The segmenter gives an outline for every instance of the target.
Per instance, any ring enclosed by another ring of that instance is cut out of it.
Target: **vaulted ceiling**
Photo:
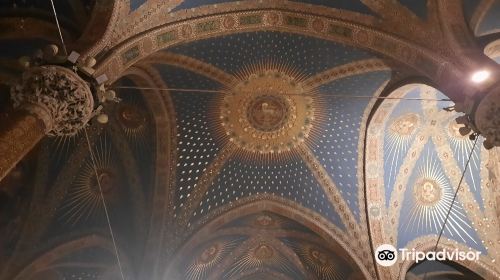
[[[500,155],[498,149],[485,150],[480,136],[477,144],[459,133],[455,119],[459,113],[446,111],[471,88],[455,81],[479,64],[494,68],[500,57],[498,1],[372,1],[247,1],[147,0],[54,2],[64,19],[62,26],[69,49],[98,59],[96,76],[105,75],[122,102],[105,107],[109,123],[92,122],[88,129],[90,145],[98,160],[92,161],[84,132],[72,137],[45,138],[0,185],[2,204],[1,221],[0,279],[121,279],[120,268],[128,279],[266,279],[403,279],[406,272],[416,277],[422,270],[405,261],[389,269],[374,264],[373,250],[380,244],[428,250],[434,246],[458,185],[462,185],[440,241],[441,247],[479,250],[482,256],[478,262],[436,266],[453,274],[499,277],[500,242],[498,181]],[[42,29],[45,35],[36,37],[35,32],[0,35],[0,81],[7,85],[22,71],[15,60],[59,39],[54,24],[46,28],[26,20],[28,30]],[[36,10],[48,12],[45,3],[25,1],[22,5],[3,4],[9,17]],[[109,215],[105,215],[97,181],[101,184]],[[2,105],[8,108],[8,91],[0,91]],[[117,240],[116,250],[109,234],[110,226]],[[4,15],[0,24],[13,24]],[[82,6],[86,12],[76,17]]]

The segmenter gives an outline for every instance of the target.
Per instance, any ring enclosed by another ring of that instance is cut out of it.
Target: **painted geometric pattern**
[[[186,265],[184,274],[185,278],[183,279],[194,280],[201,280],[206,279],[213,270],[237,247],[247,238],[240,236],[228,236],[230,237],[221,238],[211,241],[207,244],[201,246],[193,251],[193,259],[191,262],[184,264]]]
[[[446,134],[450,148],[454,151],[453,156],[461,171],[467,169],[464,176],[464,183],[468,185],[470,190],[479,206],[484,210],[484,203],[481,191],[481,165],[483,164],[481,158],[481,153],[487,153],[481,148],[484,138],[480,136],[475,147],[473,142],[466,136],[459,135],[457,128],[458,126],[455,120],[458,114],[452,114],[450,117],[445,119],[441,124]],[[452,102],[444,102],[440,104],[439,109],[452,105]],[[444,94],[437,92],[437,98],[443,98]],[[469,163],[467,164],[469,154],[471,155]]]
[[[312,37],[269,31],[263,32],[252,32],[228,35],[221,38],[211,38],[176,47],[170,48],[170,52],[186,55],[213,65],[231,74],[239,74],[246,67],[251,67],[258,63],[268,63],[277,62],[293,70],[299,70],[306,77],[352,61],[373,58],[372,54],[336,43]]]
[[[385,110],[392,110],[385,121],[384,146],[384,180],[386,205],[388,208],[395,185],[394,185],[401,171],[400,167],[403,163],[411,146],[414,145],[416,138],[419,132],[426,129],[424,123],[428,122],[430,118],[437,118],[435,125],[439,127],[438,132],[434,137],[442,137],[446,139],[449,146],[453,152],[452,156],[460,170],[464,170],[467,162],[468,156],[473,146],[473,141],[469,140],[468,136],[461,136],[458,131],[460,125],[456,124],[455,120],[458,115],[457,113],[437,114],[439,115],[425,117],[423,105],[428,104],[428,101],[404,100],[397,101],[386,101],[380,107]],[[478,204],[483,208],[483,199],[481,193],[481,155],[482,151],[481,146],[483,139],[481,136],[478,141],[477,146],[472,153],[471,159],[467,167],[467,171],[464,176],[464,185],[469,186],[470,190]],[[427,91],[423,93],[423,87],[417,86],[400,96],[403,98],[427,98],[441,100],[447,98],[444,94],[436,90]],[[443,108],[453,106],[452,102],[444,101],[440,101],[435,103],[433,108],[439,112],[444,112]]]
[[[390,71],[380,71],[366,74],[352,76],[334,81],[328,84],[321,86],[315,100],[322,113],[315,121],[311,135],[306,141],[306,143],[318,160],[326,170],[335,183],[354,215],[359,218],[358,194],[359,190],[358,179],[358,151],[360,128],[365,110],[370,101],[370,98],[338,98],[333,95],[346,95],[366,97],[373,96],[390,76]]]
[[[234,202],[246,197],[262,194],[272,194],[298,203],[317,212],[322,215],[340,228],[345,228],[339,216],[334,210],[321,186],[316,180],[311,172],[298,154],[291,153],[285,160],[271,160],[267,161],[263,158],[253,161],[236,157],[229,160],[224,166],[206,193],[203,200],[194,214],[196,219],[204,215],[215,208]]]
[[[397,100],[393,106],[392,111],[388,118],[388,120],[385,124],[384,133],[384,167],[384,181],[386,200],[386,206],[388,206],[396,178],[400,168],[407,153],[421,127],[419,124],[423,121],[423,113],[419,101],[415,100]],[[404,95],[405,98],[420,98],[421,87],[417,87]],[[385,109],[385,105],[391,104],[387,102],[381,107]],[[387,106],[389,111],[391,106]]]
[[[175,205],[177,210],[183,206],[185,201],[196,186],[199,178],[216,156],[224,144],[224,140],[217,137],[215,119],[212,115],[218,103],[220,95],[212,93],[175,91],[171,91],[171,95],[175,110],[176,116],[177,144],[176,189],[177,192]],[[196,84],[201,88],[211,90],[215,90],[220,88],[220,84],[203,76],[194,73],[177,67],[166,65],[156,65],[156,67],[164,79],[166,84],[172,88],[193,88],[192,84]]]
[[[176,206],[181,208],[185,200],[197,185],[198,178],[205,172],[206,168],[214,159],[217,155],[221,147],[219,146],[212,133],[209,122],[209,114],[206,108],[213,100],[213,95],[209,94],[189,93],[175,93],[171,95],[175,104],[177,120],[177,152],[178,154],[176,188],[178,193]]]
[[[421,236],[433,234],[438,235],[440,232],[445,220],[453,199],[456,187],[451,184],[443,168],[441,160],[437,154],[435,145],[430,139],[425,145],[423,150],[410,177],[403,199],[399,224],[398,247],[402,248],[411,241]],[[443,231],[443,236],[456,241],[460,242],[485,253],[486,251],[470,221],[458,197],[457,198],[450,211],[446,225]]]

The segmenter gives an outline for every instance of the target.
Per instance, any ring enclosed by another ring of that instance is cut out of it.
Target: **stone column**
[[[42,139],[45,134],[45,125],[37,117],[22,111],[18,111],[8,118],[2,121],[0,132],[0,180],[4,178],[29,151]]]
[[[41,66],[30,68],[24,72],[21,81],[11,88],[11,97],[16,110],[0,127],[0,182],[29,151],[46,135],[57,136],[74,135],[87,124],[92,116],[94,104],[92,93],[87,83],[83,80],[72,70],[58,66]]]

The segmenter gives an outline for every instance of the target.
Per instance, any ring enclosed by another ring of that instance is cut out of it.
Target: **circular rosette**
[[[291,76],[277,70],[262,70],[248,75],[233,87],[222,102],[221,115],[222,123],[231,141],[245,150],[253,152],[268,153],[288,151],[305,140],[310,132],[314,115],[311,97],[305,95],[305,91],[301,83]]]

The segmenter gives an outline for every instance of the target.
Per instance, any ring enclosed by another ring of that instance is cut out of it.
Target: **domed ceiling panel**
[[[317,181],[300,156],[294,153],[283,156],[282,160],[273,161],[262,157],[256,156],[245,159],[245,155],[239,155],[235,158],[228,161],[207,191],[204,199],[194,214],[196,220],[210,211],[218,207],[252,196],[256,199],[265,194],[272,194],[298,203],[322,215],[340,228],[345,228],[340,218],[329,201],[322,187]]]
[[[430,234],[439,234],[447,213],[451,205],[456,187],[452,185],[447,177],[442,164],[436,152],[435,144],[430,140],[425,145],[409,179],[402,203],[401,214],[399,223],[398,248],[402,248],[416,238]],[[443,232],[443,236],[462,243],[486,253],[486,250],[483,245],[465,211],[461,202],[458,198],[453,205],[448,218],[446,226]]]
[[[398,102],[395,107],[381,105],[382,110],[392,110],[389,116],[390,122],[384,129],[385,133],[384,142],[384,166],[388,166],[384,170],[384,180],[386,200],[386,206],[388,206],[397,175],[405,157],[421,126],[417,125],[423,120],[423,112],[419,102],[415,100],[416,101]],[[404,96],[408,98],[421,98],[420,94],[421,88],[417,87]]]
[[[460,126],[454,119],[460,115],[443,109],[453,105],[441,92],[425,85],[411,84],[396,90],[388,96],[396,99],[383,101],[369,124],[366,151],[366,167],[368,209],[371,222],[371,231],[375,244],[388,243],[401,248],[410,244],[434,242],[441,229],[459,183],[461,188],[451,211],[443,233],[443,240],[448,239],[480,251],[487,256],[490,245],[486,246],[490,229],[482,224],[491,219],[488,215],[493,212],[488,197],[490,192],[489,153],[482,146],[483,139],[479,138],[475,148],[468,135],[462,136],[459,131]],[[460,180],[470,153],[471,157],[462,181]],[[419,100],[403,100],[407,98],[416,98]]]
[[[359,220],[359,179],[358,175],[359,169],[359,142],[363,118],[366,109],[371,99],[362,97],[369,97],[379,90],[390,77],[390,71],[380,71],[359,75],[355,75],[337,80],[321,86],[314,99],[314,105],[320,113],[313,125],[310,137],[307,138],[306,143],[333,180],[353,213]],[[334,97],[340,94],[344,97]],[[350,96],[359,98],[348,98]]]
[[[299,71],[300,74],[308,76],[324,71],[336,66],[359,60],[372,58],[375,56],[364,51],[329,41],[306,36],[270,31],[265,32],[254,32],[235,34],[203,40],[175,47],[168,49],[172,52],[192,57],[210,64],[231,74],[239,74],[247,68],[264,63],[274,63],[288,68],[292,71]]]
[[[322,0],[293,0],[289,2],[299,2],[328,7],[332,8],[341,9],[347,10],[364,14],[368,14],[373,15],[372,11],[360,0],[338,0],[334,1]],[[180,5],[176,7],[173,11],[195,8],[203,6],[216,4],[236,2],[243,3],[247,1],[227,0],[184,0]],[[255,1],[248,1],[249,2],[257,2]]]
[[[223,214],[215,222],[206,224],[202,232],[211,232],[208,236],[204,233],[198,232],[188,242],[179,255],[183,256],[177,260],[167,275],[175,275],[175,269],[181,279],[268,279],[260,277],[254,278],[262,274],[267,276],[274,275],[274,279],[329,279],[333,280],[348,279],[363,279],[359,266],[352,259],[351,251],[342,245],[331,240],[326,241],[313,229],[292,219],[288,212],[275,206],[268,206],[272,209],[260,211],[257,202],[250,212],[236,209]]]
[[[220,150],[224,145],[225,140],[221,138],[221,134],[215,132],[221,128],[215,123],[218,119],[217,110],[221,95],[220,93],[212,93],[176,91],[172,91],[171,95],[175,110],[176,118],[177,163],[176,170],[176,208],[179,209],[184,205],[184,201],[189,197],[191,192],[196,188],[200,176],[205,172],[207,167],[216,157]],[[218,90],[222,87],[219,83],[208,78],[187,70],[173,66],[159,64],[154,66],[162,76],[165,82],[169,87],[178,89],[195,88],[209,90]]]
[[[201,91],[191,93],[171,91],[177,118],[179,146],[177,184],[180,188],[178,208],[189,199],[188,207],[197,220],[216,208],[244,198],[271,194],[294,201],[323,215],[339,227],[344,228],[339,215],[349,220],[353,216],[359,221],[360,216],[359,159],[358,149],[361,142],[362,120],[367,117],[369,105],[374,103],[370,97],[377,94],[392,74],[384,64],[371,53],[326,40],[281,32],[268,31],[234,34],[205,39],[173,47],[158,53],[159,64],[163,56],[165,62],[155,66],[169,88],[197,89]],[[200,162],[192,159],[198,154],[181,154],[200,144],[216,148],[207,151],[200,169],[194,171],[192,166]],[[209,136],[206,140],[192,134],[196,118],[197,126],[203,126]],[[184,61],[185,70],[172,66],[177,60]],[[193,199],[193,188],[200,192]],[[266,180],[259,180],[259,176],[267,176]],[[183,219],[189,219],[192,215],[183,215]],[[212,77],[221,83],[216,82],[206,77]],[[285,165],[286,160],[294,161]],[[215,154],[218,160],[212,161]],[[324,193],[327,187],[330,193]]]

